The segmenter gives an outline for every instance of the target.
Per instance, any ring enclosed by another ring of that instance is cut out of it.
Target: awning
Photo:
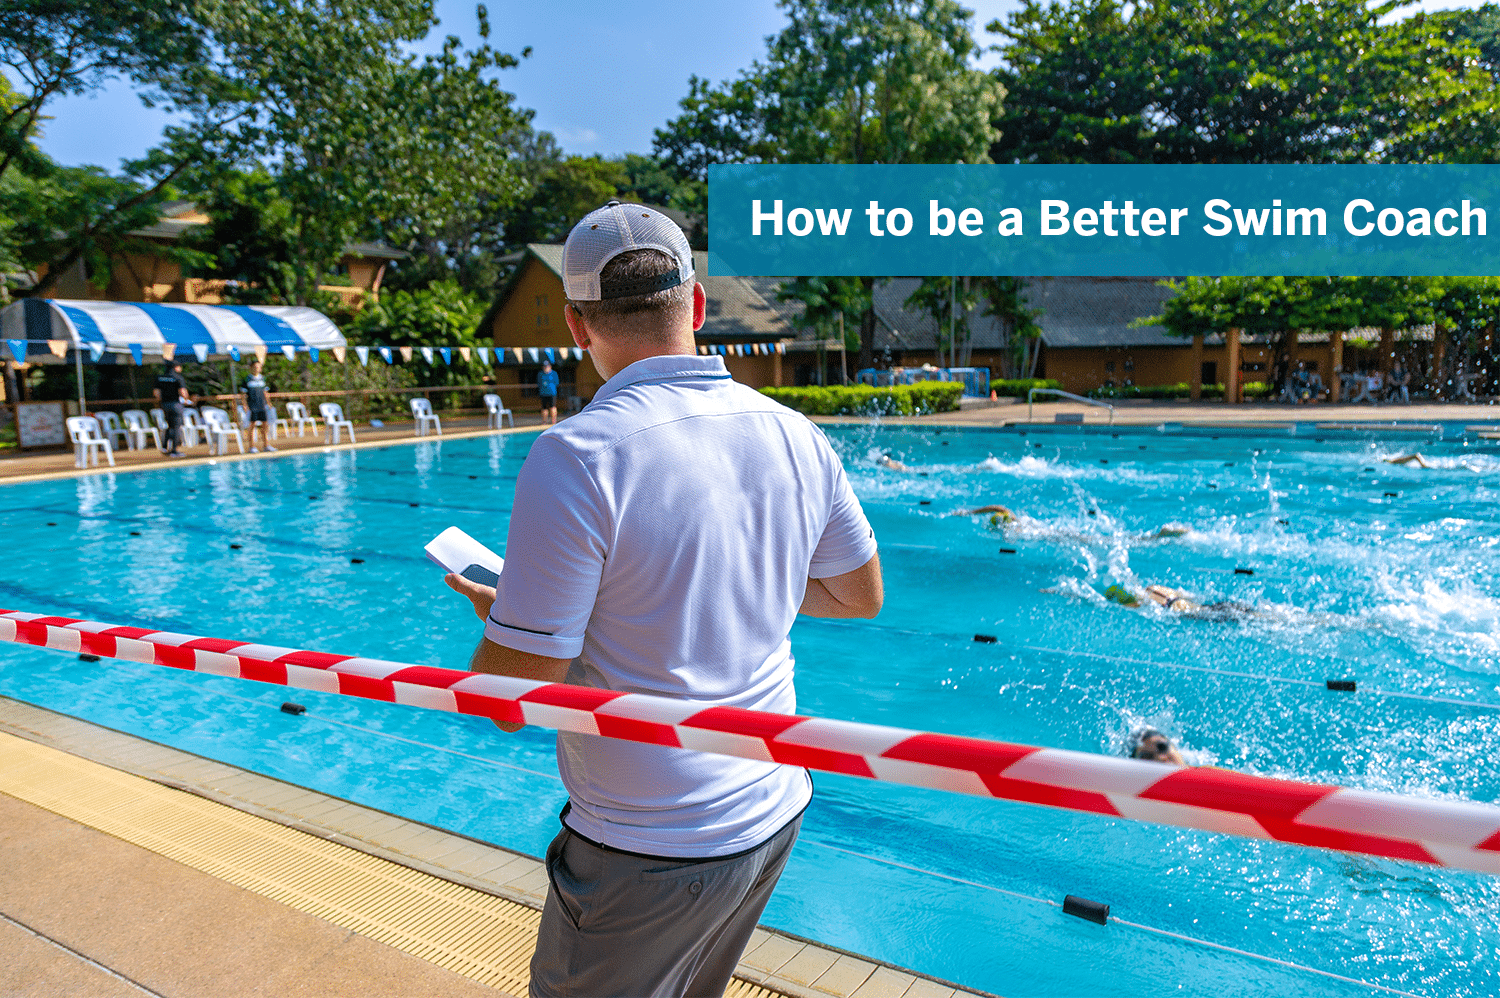
[[[253,355],[261,347],[272,353],[320,351],[346,347],[346,340],[331,320],[313,308],[290,306],[220,306],[196,304],[130,303],[73,300],[23,299],[0,311],[0,334],[13,358],[33,363],[68,363],[67,351],[78,350],[91,363],[117,363],[125,356],[161,358],[164,344],[173,344],[177,359]]]

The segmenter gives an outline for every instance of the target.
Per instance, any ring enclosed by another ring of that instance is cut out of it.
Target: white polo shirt
[[[485,635],[493,642],[529,653],[573,660],[568,683],[784,713],[796,711],[789,634],[809,578],[828,578],[860,568],[876,554],[874,534],[824,433],[805,417],[732,380],[719,357],[669,355],[635,362],[609,380],[583,412],[549,429],[536,440],[519,474],[503,571]],[[558,734],[558,763],[573,804],[565,822],[585,838],[631,852],[668,857],[711,857],[756,847],[799,813],[810,799],[810,781],[804,769],[586,735]]]

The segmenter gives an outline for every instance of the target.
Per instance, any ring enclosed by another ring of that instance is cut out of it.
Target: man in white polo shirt
[[[450,574],[448,583],[471,599],[487,625],[472,670],[784,713],[794,713],[793,662],[788,635],[795,616],[874,617],[884,600],[874,535],[825,436],[806,418],[731,380],[719,357],[698,357],[693,335],[705,319],[705,297],[680,228],[651,208],[612,202],[575,226],[563,251],[568,321],[575,341],[607,380],[584,411],[539,436],[518,477],[503,573],[494,591]],[[561,732],[557,762],[571,799],[546,859],[551,883],[531,971],[531,995],[721,995],[788,857],[812,788],[802,769],[665,747]]]

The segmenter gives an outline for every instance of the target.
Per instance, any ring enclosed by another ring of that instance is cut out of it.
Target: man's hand
[[[469,599],[477,616],[482,620],[487,620],[496,596],[495,588],[476,583],[457,573],[448,573],[444,579],[445,583],[455,591]]]

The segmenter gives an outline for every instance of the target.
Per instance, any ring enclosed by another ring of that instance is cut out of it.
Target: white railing
[[[1039,387],[1030,389],[1028,393],[1028,422],[1032,422],[1032,408],[1034,396],[1039,393],[1059,396],[1085,404],[1109,410],[1110,416],[1109,421],[1112,426],[1115,413],[1115,407],[1109,404],[1065,391],[1060,389],[1044,388]]]

